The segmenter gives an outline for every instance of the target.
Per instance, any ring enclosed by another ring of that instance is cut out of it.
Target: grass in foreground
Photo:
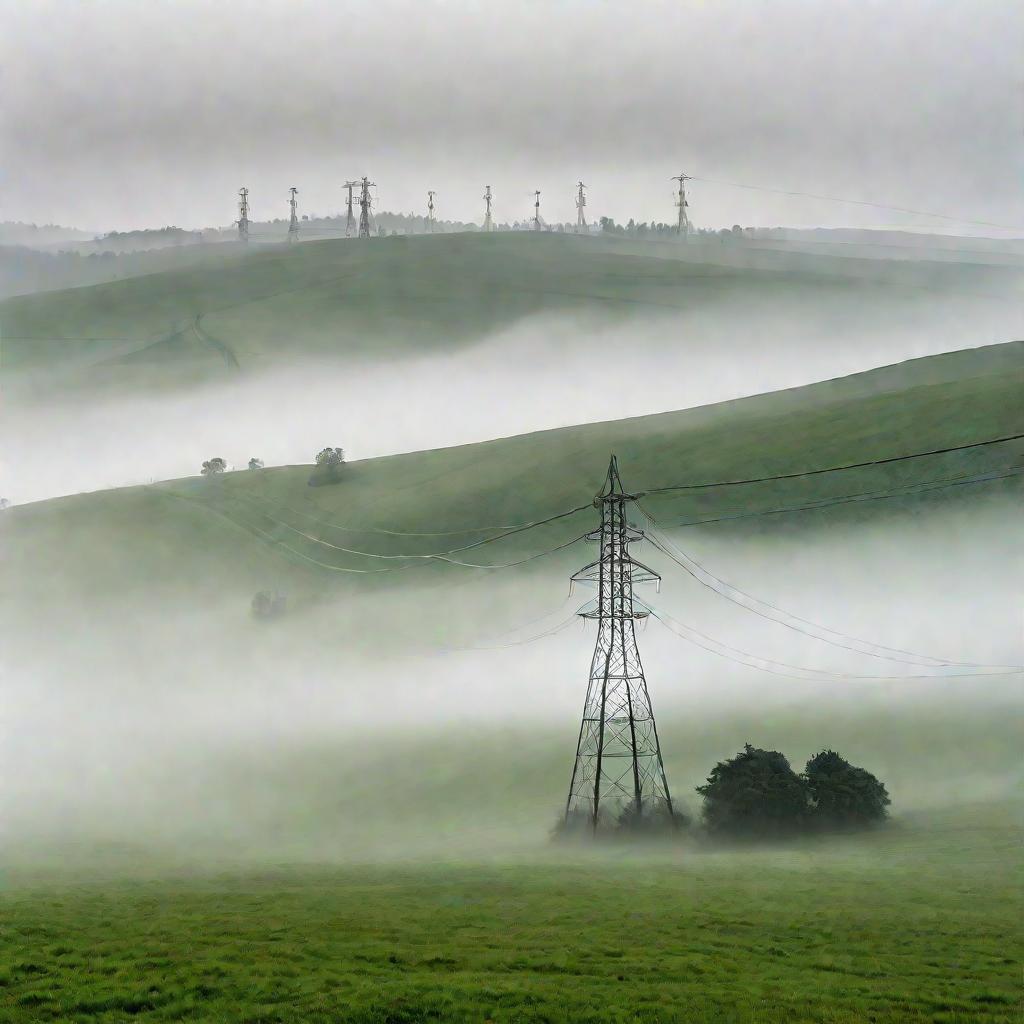
[[[796,848],[581,860],[512,865],[312,869],[283,868],[244,875],[71,883],[22,879],[2,896],[0,1020],[327,1022],[511,1021],[934,1022],[1019,1020],[1019,973],[1013,948],[1019,939],[1020,887],[1014,881],[1016,831],[999,810],[900,826],[854,840],[832,839]]]

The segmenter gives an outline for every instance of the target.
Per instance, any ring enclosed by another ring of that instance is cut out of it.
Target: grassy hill
[[[610,452],[617,453],[627,486],[640,490],[774,474],[964,444],[1024,432],[1024,343],[1016,342],[909,362],[821,384],[685,411],[553,430],[453,448],[362,461],[347,465],[341,482],[327,487],[309,487],[310,466],[292,466],[82,495],[10,509],[0,523],[5,552],[0,604],[13,612],[34,593],[41,602],[56,590],[66,597],[109,594],[127,602],[143,592],[253,590],[272,577],[298,595],[420,582],[467,571],[442,562],[386,560],[353,552],[392,556],[444,552],[589,502],[600,485]],[[1020,468],[1024,443],[1015,442],[862,470],[749,486],[652,495],[648,506],[665,522],[727,518],[705,529],[802,530],[859,517],[880,515],[906,504],[945,500],[1000,488],[1019,488],[1017,478],[937,491],[893,501],[845,503],[789,515],[749,515],[841,497]],[[566,542],[592,526],[593,512],[585,511],[466,552],[465,560],[493,564],[514,560]]]
[[[137,388],[215,380],[282,361],[371,358],[461,346],[531,315],[580,312],[607,318],[674,317],[700,310],[728,310],[738,303],[757,312],[790,307],[804,316],[824,310],[839,319],[884,328],[895,304],[915,315],[934,314],[935,308],[962,292],[1008,293],[1008,270],[948,264],[901,266],[891,262],[779,253],[709,243],[669,246],[552,234],[468,234],[323,241],[259,249],[240,255],[235,246],[213,247],[201,264],[93,286],[12,298],[0,303],[1,366],[9,389],[26,379],[44,390],[58,383],[95,388]]]

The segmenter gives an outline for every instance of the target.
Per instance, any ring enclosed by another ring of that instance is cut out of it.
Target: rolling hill
[[[41,601],[56,594],[93,606],[102,594],[128,603],[143,592],[252,591],[272,577],[295,594],[387,587],[466,570],[415,556],[454,549],[503,533],[502,528],[535,521],[587,504],[600,485],[610,452],[618,454],[627,486],[646,491],[670,486],[766,476],[968,444],[1024,432],[1024,341],[912,361],[812,386],[684,411],[553,430],[456,447],[351,463],[334,486],[309,487],[310,466],[270,468],[69,497],[13,508],[1,517],[4,561],[1,604],[14,614],[32,593]],[[1019,487],[1019,477],[973,483],[975,477],[1019,470],[1024,443],[1016,441],[857,470],[759,484],[651,495],[647,503],[665,523],[725,519],[702,528],[718,530],[804,530],[921,503],[960,499],[972,493]],[[593,515],[585,510],[473,549],[469,561],[498,564],[564,543],[591,526]],[[848,497],[966,480],[966,484],[890,500],[845,502],[788,514],[773,511]]]
[[[698,311],[747,312],[747,331],[783,308],[798,317],[883,330],[899,320],[934,324],[969,302],[1004,308],[1020,279],[1019,270],[945,263],[901,263],[701,243],[683,246],[564,235],[511,233],[389,237],[364,241],[339,239],[262,248],[241,255],[234,246],[214,247],[201,264],[92,286],[11,298],[0,304],[1,368],[9,392],[26,387],[48,395],[54,386],[133,391],[222,379],[284,362],[391,358],[461,347],[530,316],[559,312],[631,321],[639,317],[670,321]]]

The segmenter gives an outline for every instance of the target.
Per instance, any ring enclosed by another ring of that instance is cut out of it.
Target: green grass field
[[[689,846],[647,854],[612,849],[589,855],[548,850],[528,862],[266,869],[198,874],[170,871],[78,878],[13,872],[0,895],[0,1021],[50,1021],[387,1022],[405,1024],[432,1021],[714,1022],[764,1024],[895,1022],[1008,1022],[1020,1020],[1021,897],[1019,808],[991,805],[919,816],[857,838],[823,838],[784,848],[710,850]]]

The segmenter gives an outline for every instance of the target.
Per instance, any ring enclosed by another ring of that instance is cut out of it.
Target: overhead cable
[[[673,491],[700,490],[794,479],[830,473],[897,463],[927,457],[946,454],[1024,439],[1024,432],[981,441],[895,456],[793,472],[740,479],[672,485],[642,489],[643,495]]]
[[[726,644],[683,623],[662,611],[652,609],[650,614],[679,637],[711,653],[751,668],[771,674],[793,678],[795,672],[798,678],[837,681],[888,681],[941,680],[1019,675],[1024,674],[1024,669],[989,672],[930,673],[907,675],[866,675],[837,672],[801,666],[762,657]]]
[[[1023,469],[975,476],[956,477],[938,481],[926,481],[916,484],[907,484],[905,488],[853,493],[819,500],[807,504],[731,514],[662,524],[674,528],[682,528],[766,516],[817,510],[850,503],[886,500],[901,497],[909,497],[938,490],[1006,479],[1024,474]]]
[[[439,552],[389,554],[350,548],[332,543],[275,518],[265,512],[260,513],[276,525],[291,531],[319,545],[348,554],[363,557],[387,560],[412,560],[443,559],[449,556],[471,550],[578,513],[592,505],[584,505],[543,519],[532,521],[480,540]],[[245,496],[235,495],[241,497],[245,500]]]
[[[951,667],[1024,670],[1021,666],[996,665],[973,662],[965,662],[925,655],[864,640],[801,617],[763,600],[719,578],[672,543],[657,530],[651,538],[652,544],[704,587],[744,609],[799,633],[828,644],[878,659],[915,665],[930,664],[935,667]],[[825,637],[819,633],[831,634]]]
[[[945,214],[868,201],[800,191],[776,189],[769,187],[696,176],[688,176],[691,180],[754,191],[854,205],[944,220],[960,224],[990,227],[1011,231],[1024,231],[1024,227],[1007,225],[988,221],[967,219]]]

